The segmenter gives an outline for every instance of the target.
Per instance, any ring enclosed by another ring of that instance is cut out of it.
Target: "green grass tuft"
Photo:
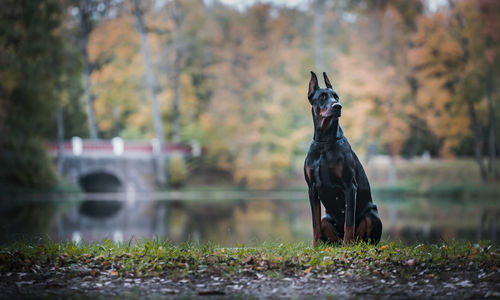
[[[434,244],[407,245],[395,243],[382,243],[376,246],[360,242],[347,247],[336,247],[324,244],[314,248],[302,243],[289,243],[265,242],[256,247],[223,248],[213,244],[201,244],[190,242],[182,244],[174,244],[169,241],[158,239],[137,242],[115,243],[108,241],[98,243],[62,243],[30,244],[20,243],[0,249],[0,273],[17,272],[24,272],[50,276],[51,272],[63,272],[69,276],[86,274],[97,275],[144,277],[155,276],[164,276],[174,278],[182,278],[188,276],[243,276],[259,273],[275,277],[313,274],[338,273],[356,276],[374,275],[384,277],[396,275],[400,277],[411,276],[423,270],[429,274],[437,274],[446,267],[459,269],[471,263],[489,268],[500,266],[500,249],[485,241],[477,243],[461,242]]]

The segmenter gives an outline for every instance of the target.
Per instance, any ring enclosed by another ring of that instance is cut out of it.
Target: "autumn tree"
[[[494,68],[496,57],[489,52],[495,47],[495,43],[491,43],[492,39],[487,33],[488,27],[483,23],[488,19],[488,15],[483,15],[478,2],[466,0],[451,2],[450,10],[438,12],[428,16],[422,16],[417,20],[418,30],[414,38],[415,48],[409,53],[419,84],[419,92],[417,98],[418,109],[427,109],[427,122],[432,131],[443,140],[442,155],[451,155],[462,139],[467,136],[472,136],[474,153],[482,179],[486,180],[488,171],[484,164],[484,158],[485,128],[489,128],[490,134],[493,135],[490,160],[493,165],[495,158],[494,117],[491,83],[495,80]],[[497,169],[492,166],[489,170]],[[485,124],[482,120],[489,120]]]
[[[485,70],[484,87],[488,105],[488,149],[489,159],[488,170],[492,175],[494,179],[499,179],[498,166],[496,162],[497,153],[496,134],[497,133],[495,121],[495,109],[499,109],[494,106],[494,98],[498,99],[499,95],[498,86],[500,79],[500,4],[498,1],[482,0],[478,4],[479,16],[482,26],[479,28],[483,42],[483,46],[479,54],[483,57],[485,64]]]
[[[149,91],[144,88],[144,77],[140,44],[140,37],[137,32],[135,17],[123,6],[121,13],[114,18],[101,22],[92,33],[89,40],[88,54],[91,61],[97,60],[101,57],[107,57],[104,64],[92,71],[91,78],[93,85],[94,105],[98,122],[98,126],[102,137],[107,138],[112,138],[118,129],[117,135],[127,139],[150,139],[154,137],[151,102],[146,98]],[[119,111],[118,115],[113,113]]]
[[[88,52],[89,37],[96,25],[105,15],[109,5],[109,1],[101,0],[74,0],[74,5],[78,13],[77,16],[80,29],[79,36],[80,34],[80,50],[83,62],[85,96],[89,130],[91,139],[98,139],[98,131],[94,108],[94,98],[91,86],[91,74],[97,65],[90,62]]]
[[[286,174],[293,160],[293,156],[299,142],[304,140],[309,133],[308,126],[308,104],[305,96],[301,96],[302,87],[301,83],[306,81],[307,74],[302,62],[305,57],[300,47],[300,41],[285,10],[273,17],[270,5],[259,4],[249,8],[246,16],[236,11],[217,6],[212,13],[216,21],[214,36],[214,63],[210,68],[212,76],[216,78],[214,93],[206,110],[200,117],[202,128],[211,136],[206,146],[217,165],[221,168],[233,171],[235,181],[257,188],[269,188],[276,184],[277,174]]]
[[[158,158],[157,178],[159,185],[164,185],[166,182],[164,171],[164,159],[161,153],[165,142],[165,138],[163,128],[160,105],[158,99],[158,89],[156,80],[156,76],[153,72],[151,64],[151,58],[150,47],[147,28],[144,20],[143,13],[139,0],[133,0],[133,13],[136,19],[137,27],[141,40],[141,49],[143,61],[144,71],[146,79],[146,84],[150,94],[152,106],[153,124],[154,125],[155,137],[159,140],[160,154]]]
[[[336,62],[338,71],[340,94],[344,96],[347,101],[346,112],[343,122],[348,130],[354,131],[354,142],[356,146],[359,140],[366,149],[371,144],[376,143],[391,156],[391,165],[389,176],[390,183],[395,183],[396,179],[394,160],[401,153],[402,149],[408,138],[407,132],[411,129],[411,116],[420,113],[412,109],[412,89],[410,84],[412,77],[406,56],[406,52],[410,46],[410,38],[413,27],[413,18],[421,12],[422,6],[420,1],[352,1],[348,7],[350,13],[356,12],[357,18],[349,30],[351,38],[348,43],[349,49],[338,55]]]
[[[180,142],[180,115],[181,93],[181,85],[180,78],[184,59],[183,55],[185,48],[185,43],[181,27],[185,18],[185,13],[180,5],[179,1],[173,0],[169,8],[169,13],[173,22],[173,45],[174,61],[172,71],[174,94],[172,109],[172,140],[175,144]]]
[[[449,157],[458,154],[471,155],[471,128],[481,133],[483,149],[488,142],[489,165],[483,167],[495,170],[497,128],[495,123],[498,75],[496,5],[494,1],[457,1],[454,7],[433,13],[425,11],[424,0],[366,0],[314,1],[305,10],[268,4],[256,4],[241,11],[217,1],[186,0],[182,1],[120,1],[113,16],[96,24],[89,36],[88,49],[89,62],[102,62],[99,68],[93,68],[90,77],[96,117],[101,136],[108,138],[116,134],[128,139],[149,139],[157,135],[176,142],[199,141],[206,152],[206,163],[232,173],[235,182],[258,188],[271,188],[298,172],[311,137],[310,109],[305,93],[309,71],[318,68],[328,73],[341,97],[344,108],[341,123],[352,145],[361,153],[366,149],[378,144],[378,152],[390,154],[393,160],[400,155],[415,155],[427,149],[438,156]],[[478,125],[474,125],[466,97],[476,97],[472,103]],[[144,80],[144,72],[153,74],[153,82]],[[146,99],[155,93],[157,105]],[[149,68],[143,63],[149,60]]]

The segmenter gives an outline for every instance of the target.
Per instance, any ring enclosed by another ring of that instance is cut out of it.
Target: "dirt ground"
[[[376,276],[361,279],[338,272],[333,274],[321,275],[308,274],[303,276],[278,278],[272,278],[256,273],[242,274],[239,278],[207,277],[193,277],[176,281],[162,277],[141,278],[123,278],[106,275],[93,276],[88,275],[43,278],[32,274],[20,273],[6,274],[0,277],[0,299],[44,298],[57,299],[77,298],[82,299],[88,298],[159,299],[163,298],[176,299],[204,298],[213,299],[355,299],[424,299],[428,298],[441,299],[480,299],[485,298],[500,299],[500,271],[488,274],[469,272],[442,272],[438,277],[430,278],[426,276],[417,277],[411,281],[397,278],[383,279]]]

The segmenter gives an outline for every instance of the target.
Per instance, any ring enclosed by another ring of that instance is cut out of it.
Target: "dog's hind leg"
[[[356,238],[371,243],[376,244],[380,241],[382,230],[382,224],[379,218],[373,214],[369,213],[365,215],[356,229]]]

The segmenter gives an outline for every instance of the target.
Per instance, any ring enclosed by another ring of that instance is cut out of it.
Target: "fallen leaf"
[[[406,261],[406,265],[410,266],[414,266],[416,264],[416,260],[414,259],[410,259]]]
[[[255,260],[253,256],[250,256],[246,258],[243,262],[245,264],[251,264],[255,263]]]
[[[307,268],[305,271],[304,269],[304,273],[309,273],[312,269],[312,267]]]
[[[388,245],[383,245],[380,249],[380,250],[384,250],[388,248]]]
[[[113,271],[109,273],[111,274],[109,275],[114,276],[118,276],[118,272],[117,271]]]
[[[329,247],[328,246],[325,250],[325,252],[330,252],[331,248]]]

